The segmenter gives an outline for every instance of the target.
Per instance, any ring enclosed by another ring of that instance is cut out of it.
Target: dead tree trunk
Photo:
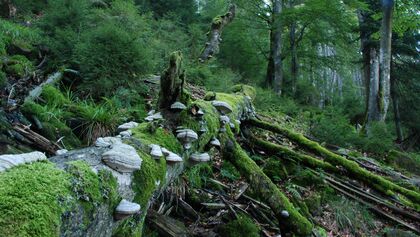
[[[159,108],[163,109],[165,108],[169,108],[171,104],[182,99],[183,87],[185,79],[185,71],[182,66],[182,53],[178,51],[171,54],[170,58],[170,62],[168,67],[162,75],[160,79],[160,84],[161,88],[159,98]]]
[[[221,36],[222,34],[223,28],[234,20],[236,12],[236,6],[232,4],[229,8],[228,12],[224,15],[214,18],[212,23],[210,32],[207,34],[209,34],[209,38],[205,46],[199,59],[200,62],[204,62],[210,59],[216,54],[219,52],[219,45],[222,40]]]

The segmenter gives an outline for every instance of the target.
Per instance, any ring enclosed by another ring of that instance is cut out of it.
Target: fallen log
[[[377,190],[387,195],[392,195],[395,191],[405,196],[416,204],[420,204],[420,193],[400,186],[380,176],[361,168],[356,162],[349,160],[330,151],[323,147],[318,143],[310,140],[301,134],[285,129],[273,124],[259,120],[251,119],[245,122],[253,126],[273,132],[282,134],[300,146],[323,157],[325,161],[333,165],[342,167],[356,179],[360,180],[371,186]]]
[[[236,141],[229,127],[227,127],[227,133],[222,135],[223,147],[222,149],[223,157],[229,160],[249,182],[250,186],[255,194],[267,203],[275,214],[282,230],[286,232],[292,232],[300,236],[305,236],[310,234],[313,226],[306,218],[302,216],[288,199],[261,169],[246,153]]]
[[[37,147],[44,152],[46,152],[50,155],[55,155],[56,151],[61,149],[59,145],[51,141],[39,134],[30,129],[29,127],[22,124],[13,124],[13,129],[18,133],[33,143],[33,145]]]

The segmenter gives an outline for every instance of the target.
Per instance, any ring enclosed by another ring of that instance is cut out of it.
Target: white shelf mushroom
[[[160,146],[155,144],[152,144],[149,146],[151,149],[150,155],[155,159],[158,160],[162,157],[163,157],[163,154]]]
[[[129,145],[120,143],[122,144],[114,144],[112,149],[102,154],[102,158],[103,162],[111,168],[117,171],[124,173],[130,173],[140,169],[141,167],[142,160],[133,147]]]
[[[117,220],[122,220],[130,216],[140,212],[141,207],[139,204],[132,202],[128,201],[125,199],[123,199],[116,208],[114,218]]]
[[[164,156],[166,156],[170,155],[171,152],[165,148],[163,147],[162,146],[161,150]]]
[[[122,143],[121,139],[116,137],[101,137],[97,139],[95,143],[95,146],[100,147],[110,147],[114,144]]]
[[[221,145],[220,141],[216,138],[214,137],[211,141],[210,143],[211,145],[216,147],[220,147]]]
[[[130,130],[125,130],[127,131],[123,131],[118,134],[123,138],[130,138],[132,135],[132,131]]]
[[[231,106],[227,103],[223,101],[213,101],[212,104],[221,114],[228,114],[232,112],[233,110]]]
[[[147,116],[145,119],[146,121],[151,122],[155,120],[163,119],[163,117],[159,111],[158,113],[156,113],[152,115]]]
[[[187,150],[191,148],[191,144],[192,142],[197,140],[198,138],[198,134],[191,130],[185,130],[187,131],[182,131],[177,134],[177,138],[181,141],[185,149],[187,149]]]
[[[47,158],[45,154],[41,152],[33,152],[29,153],[12,155],[0,155],[0,172],[2,172],[17,166],[20,165],[34,162],[39,161],[46,160]]]
[[[174,153],[170,152],[169,155],[166,156],[166,161],[171,163],[175,163],[182,162],[183,160],[180,156]]]
[[[171,110],[177,111],[181,111],[186,109],[187,108],[183,103],[179,102],[176,102],[172,104],[170,108],[171,108]]]
[[[190,159],[196,162],[207,162],[211,160],[211,158],[209,154],[207,153],[193,153],[190,158],[192,158]]]
[[[117,131],[120,132],[128,130],[135,128],[139,125],[137,122],[131,121],[132,122],[125,123],[119,126],[118,127]]]

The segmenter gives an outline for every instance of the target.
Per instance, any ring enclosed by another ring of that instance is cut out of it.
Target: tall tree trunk
[[[368,17],[366,12],[359,10],[358,13],[359,28],[360,34],[361,43],[362,61],[362,72],[361,74],[362,80],[365,85],[365,102],[366,108],[365,107],[366,120],[368,114],[370,91],[370,72],[371,50],[372,46],[370,42],[371,41],[370,36],[371,33],[368,26],[369,17]]]
[[[394,1],[392,0],[382,0],[382,5],[383,15],[381,27],[381,36],[380,47],[379,60],[380,74],[378,99],[379,105],[380,120],[385,121],[386,116],[389,105],[390,95],[390,74],[391,70],[390,66],[391,58],[391,50],[392,28],[392,16]]]
[[[290,36],[291,56],[291,82],[292,96],[294,96],[295,95],[297,82],[298,76],[298,64],[297,51],[296,32],[296,22],[292,23],[290,30]]]
[[[369,127],[371,123],[371,122],[380,120],[379,102],[378,92],[379,94],[379,61],[376,49],[372,48],[371,47],[370,58],[371,58],[370,63],[370,74],[369,91],[368,102],[367,119],[367,123],[368,133],[369,131]]]
[[[270,38],[270,54],[267,69],[266,84],[272,87],[277,94],[281,95],[282,91],[283,78],[282,71],[282,65],[281,50],[282,44],[281,31],[282,29],[280,20],[280,16],[282,9],[282,0],[273,0],[273,11],[271,23]]]
[[[396,76],[392,75],[391,80],[391,95],[393,104],[394,120],[396,129],[397,139],[397,143],[401,143],[403,140],[403,135],[402,130],[400,113],[399,108],[399,103],[397,90],[396,86],[397,82],[395,77]]]

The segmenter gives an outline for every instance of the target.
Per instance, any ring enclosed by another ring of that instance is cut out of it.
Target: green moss
[[[237,169],[233,166],[231,162],[227,161],[223,161],[220,172],[221,176],[222,177],[231,181],[234,181],[239,179],[240,178],[240,174]]]
[[[100,180],[97,175],[93,172],[87,163],[83,161],[74,161],[67,163],[66,171],[71,175],[71,188],[76,197],[84,208],[84,212],[85,216],[84,221],[88,224],[89,219],[92,219],[95,208],[103,202],[103,197],[101,193],[100,186],[99,182]]]
[[[278,182],[279,181],[284,180],[289,176],[288,171],[278,159],[274,158],[269,158],[271,159],[268,159],[264,166],[263,170],[266,175],[274,182]]]
[[[245,237],[243,236],[252,237],[259,237],[260,235],[260,230],[253,220],[245,215],[239,215],[237,219],[230,222],[222,227],[220,233],[222,236],[229,237]]]
[[[20,110],[28,117],[34,116],[42,122],[43,129],[40,130],[39,133],[49,139],[55,141],[63,137],[62,141],[67,149],[77,148],[81,146],[81,142],[75,135],[71,129],[59,119],[60,115],[63,111],[59,110],[55,107],[52,108],[47,106],[43,106],[32,101],[25,101]]]
[[[190,186],[190,187],[195,188],[201,188],[205,185],[206,185],[208,178],[212,177],[213,173],[212,169],[209,164],[205,163],[201,163],[203,164],[198,164],[191,167],[185,172],[185,175],[187,179]]]
[[[122,237],[129,236],[141,236],[143,229],[144,222],[147,212],[148,203],[150,199],[155,191],[159,187],[159,183],[164,183],[166,172],[166,162],[164,157],[157,161],[152,158],[147,153],[142,151],[138,151],[143,160],[141,170],[135,172],[134,174],[133,189],[135,192],[134,202],[139,203],[141,206],[143,212],[139,215],[134,215],[134,216],[123,221],[113,235],[114,236]]]
[[[256,91],[254,87],[248,85],[240,84],[239,84],[232,87],[231,87],[230,91],[234,93],[243,95],[251,97],[251,98],[253,101],[256,97]]]
[[[207,101],[211,101],[216,99],[216,93],[214,92],[207,92],[204,97],[204,100]]]
[[[420,193],[400,186],[388,180],[381,176],[377,175],[362,168],[355,162],[347,159],[341,156],[334,153],[323,147],[318,143],[310,140],[301,134],[280,127],[263,121],[255,120],[255,119],[249,121],[252,125],[275,132],[280,133],[284,135],[301,146],[321,156],[329,163],[335,166],[341,166],[347,170],[353,177],[363,181],[371,185],[379,191],[387,195],[387,190],[395,191],[400,193],[404,195],[410,199],[415,203],[420,203]]]
[[[11,57],[10,58],[5,68],[5,71],[9,74],[19,77],[22,77],[31,72],[34,71],[34,67],[31,61],[24,56],[22,55],[15,55]]]
[[[205,147],[210,141],[214,137],[216,137],[218,133],[220,128],[219,115],[217,111],[211,103],[206,101],[196,101],[190,105],[188,109],[181,112],[179,121],[182,127],[191,129],[195,131],[199,131],[201,126],[198,119],[192,115],[189,111],[192,106],[196,106],[202,109],[205,113],[203,116],[202,120],[205,121],[205,126],[208,131],[200,135],[199,140],[195,142],[198,151],[203,151]]]
[[[115,209],[121,200],[121,199],[118,192],[118,184],[117,179],[113,176],[111,172],[106,170],[100,170],[98,173],[100,191],[103,199],[108,200],[109,205],[111,211],[115,210]]]
[[[63,93],[58,89],[50,85],[46,85],[45,87],[44,85],[42,92],[41,97],[45,100],[48,105],[53,106],[58,106],[62,107],[71,104],[71,101],[63,95]]]
[[[255,194],[269,205],[275,213],[280,222],[286,230],[291,230],[295,233],[302,236],[310,234],[313,225],[304,217],[303,217],[288,199],[266,175],[261,169],[246,153],[235,140],[232,132],[227,127],[227,132],[221,136],[221,141],[225,144],[223,148],[223,156],[229,160],[250,183],[251,187],[255,187]],[[282,218],[280,212],[283,210],[287,210],[289,214],[288,218]]]
[[[139,126],[132,130],[133,136],[141,141],[147,145],[153,144],[157,144],[173,152],[180,154],[182,151],[182,147],[175,137],[172,132],[160,127],[154,128],[152,124],[148,123],[141,123]]]
[[[223,20],[221,16],[218,16],[214,18],[212,22],[213,26],[213,27],[217,27],[221,25],[223,22]]]
[[[69,176],[63,171],[56,168],[52,163],[46,162],[38,162],[33,164],[21,166],[0,174],[0,232],[2,236],[17,237],[43,236],[47,237],[59,235],[60,228],[61,216],[68,206],[60,200],[66,200],[70,195],[70,183]]]
[[[143,160],[141,170],[134,173],[134,182],[133,188],[136,193],[134,200],[142,206],[142,208],[146,207],[148,202],[155,190],[159,187],[158,183],[164,183],[165,179],[166,171],[166,162],[164,157],[157,161],[152,158],[148,153],[142,151],[138,151]]]

